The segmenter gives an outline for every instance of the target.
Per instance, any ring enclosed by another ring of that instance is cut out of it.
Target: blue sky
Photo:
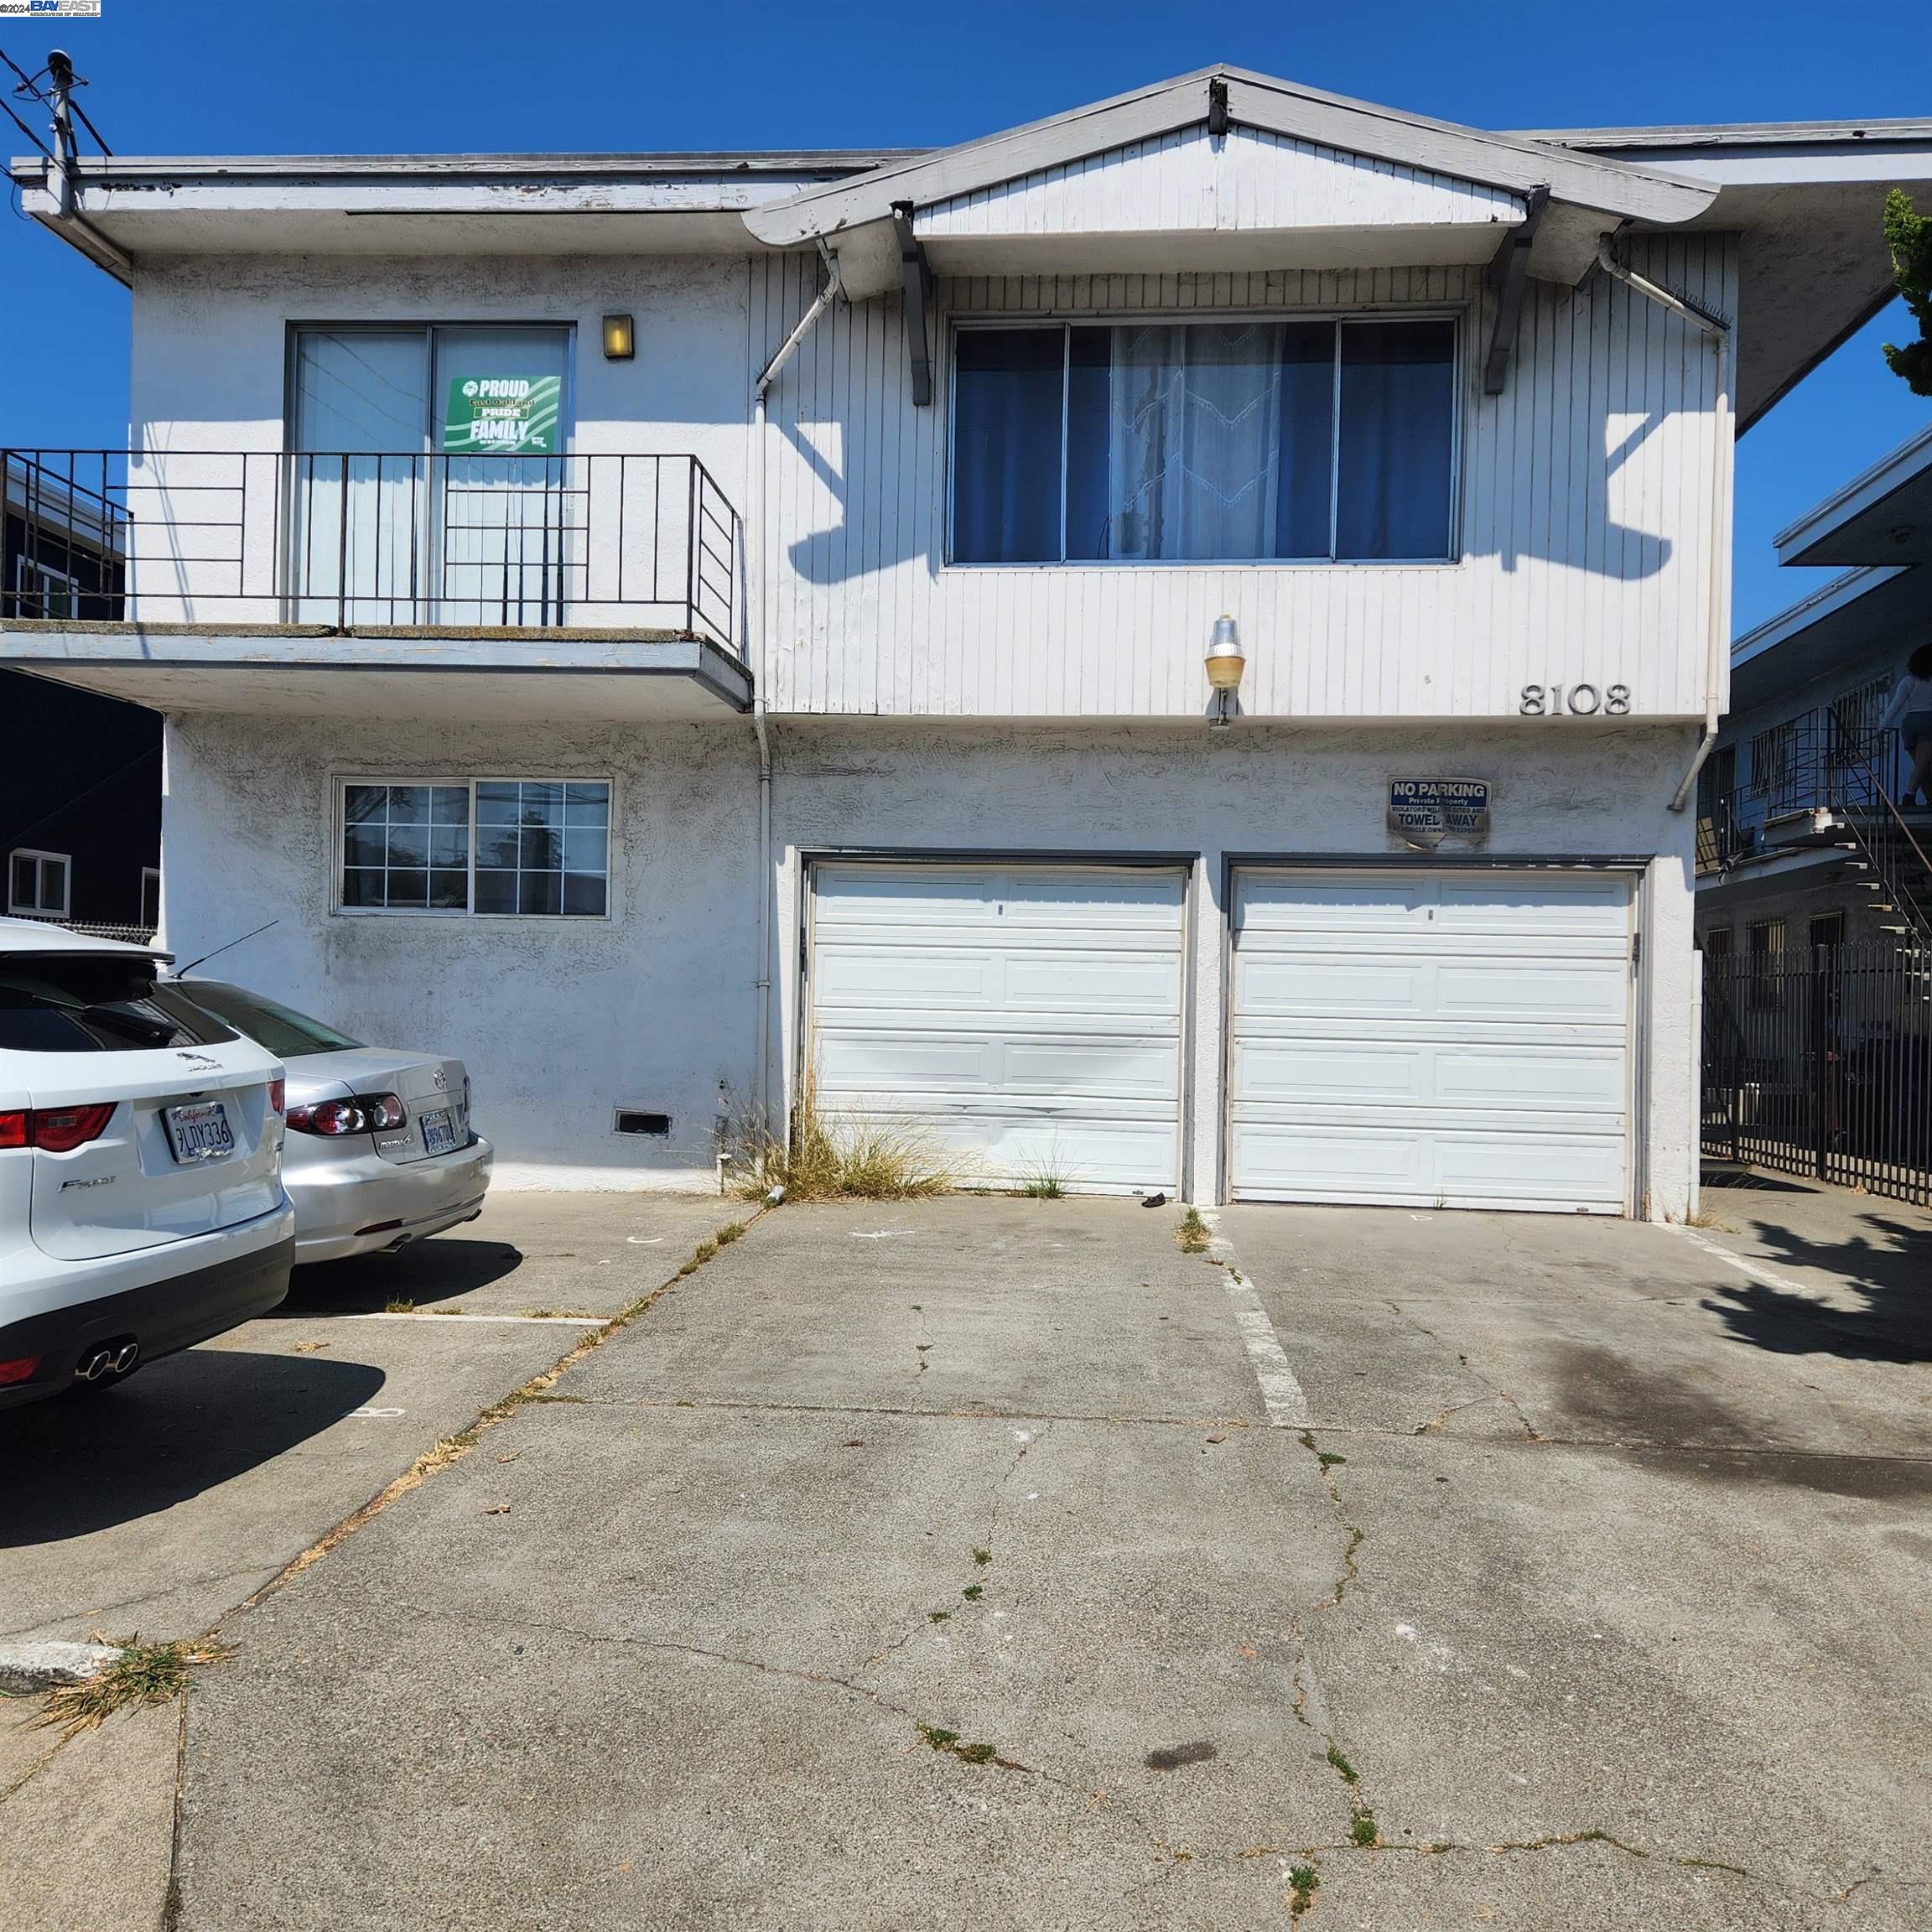
[[[1611,5],[1494,4],[1478,9],[1388,0],[1373,9],[1296,8],[1227,0],[1213,8],[982,0],[949,39],[937,18],[861,0],[835,8],[710,0],[684,5],[544,7],[492,0],[342,0],[316,8],[240,0],[106,0],[100,20],[0,20],[0,46],[31,72],[64,45],[91,84],[80,98],[112,147],[122,154],[935,145],[981,133],[1222,60],[1400,107],[1492,127],[1898,116],[1926,112],[1932,8],[1841,0],[1834,5],[1613,0]],[[1770,535],[1857,470],[1932,421],[1932,408],[1886,371],[1877,344],[1906,332],[1896,306],[1820,369],[1739,444],[1736,624],[1741,631],[1815,587],[1815,574],[1774,568]],[[60,447],[125,442],[128,304],[125,292],[30,223],[0,221],[0,441]],[[27,143],[2,122],[11,153]],[[42,110],[14,103],[38,128]]]

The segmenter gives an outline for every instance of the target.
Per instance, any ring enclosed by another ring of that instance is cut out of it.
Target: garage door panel
[[[1065,928],[1166,934],[1182,899],[1182,875],[1171,870],[1131,871],[1120,868],[1026,867],[992,868],[883,864],[819,866],[814,873],[814,904],[821,928],[839,922],[886,927],[896,932],[928,927]],[[962,879],[970,875],[972,890],[962,891]]]
[[[1625,1072],[1620,1045],[1597,1047],[1451,1045],[1378,1041],[1345,1042],[1244,1040],[1235,1049],[1234,1072],[1237,1109],[1411,1103],[1415,1107],[1478,1108],[1622,1115]]]
[[[1426,963],[1375,965],[1345,952],[1329,956],[1301,953],[1238,958],[1237,996],[1239,1010],[1247,1014],[1320,1016],[1337,1015],[1419,1015],[1426,1010]]]
[[[1230,1183],[1237,1196],[1259,1199],[1450,1202],[1470,1205],[1620,1211],[1626,1194],[1629,883],[1623,875],[1504,873],[1324,874],[1254,869],[1236,879],[1229,1086]]]
[[[962,1176],[997,1185],[1051,1168],[1067,1184],[1102,1191],[1176,1186],[1179,1177],[1184,876],[1176,870],[1054,865],[973,866],[883,862],[815,867],[810,963],[811,1048],[821,1104],[828,1114],[915,1124],[959,1156]]]
[[[1443,1020],[1555,1021],[1609,1017],[1621,1023],[1628,1005],[1628,964],[1621,953],[1613,960],[1602,963],[1544,960],[1523,962],[1514,969],[1488,968],[1474,961],[1441,962],[1435,969],[1434,1013]]]
[[[816,1076],[818,1095],[828,1104],[864,1098],[891,1108],[924,1091],[984,1091],[1005,1093],[1145,1099],[1170,1109],[1174,1092],[1175,1056],[1172,1043],[1113,1038],[1042,1039],[827,1031],[819,1038]]]
[[[1339,1049],[1317,1042],[1291,1040],[1238,1041],[1233,1059],[1237,1110],[1248,1107],[1282,1107],[1301,1102],[1384,1104],[1404,1099],[1420,1102],[1427,1096],[1428,1072],[1423,1052],[1379,1044]]]

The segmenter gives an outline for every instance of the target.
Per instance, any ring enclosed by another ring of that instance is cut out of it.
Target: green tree
[[[1888,193],[1884,207],[1883,230],[1892,261],[1897,288],[1919,329],[1919,339],[1900,347],[1887,342],[1882,347],[1888,366],[1918,395],[1932,398],[1932,216],[1921,216],[1903,191],[1894,188]]]

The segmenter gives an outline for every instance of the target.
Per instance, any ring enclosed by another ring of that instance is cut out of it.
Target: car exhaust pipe
[[[75,1365],[75,1379],[92,1384],[109,1376],[120,1377],[131,1373],[140,1356],[140,1345],[135,1338],[130,1337],[93,1348]]]

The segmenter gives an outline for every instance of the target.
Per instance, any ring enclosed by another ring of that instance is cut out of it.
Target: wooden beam
[[[1540,220],[1550,199],[1548,186],[1537,185],[1527,190],[1525,218],[1506,238],[1488,266],[1488,278],[1496,299],[1495,313],[1484,362],[1484,392],[1493,397],[1504,393],[1518,330],[1531,248]]]
[[[932,367],[927,316],[932,286],[932,274],[922,246],[913,228],[913,203],[904,201],[892,204],[891,216],[900,252],[904,296],[903,325],[907,345],[912,402],[917,408],[930,407],[932,400]]]

